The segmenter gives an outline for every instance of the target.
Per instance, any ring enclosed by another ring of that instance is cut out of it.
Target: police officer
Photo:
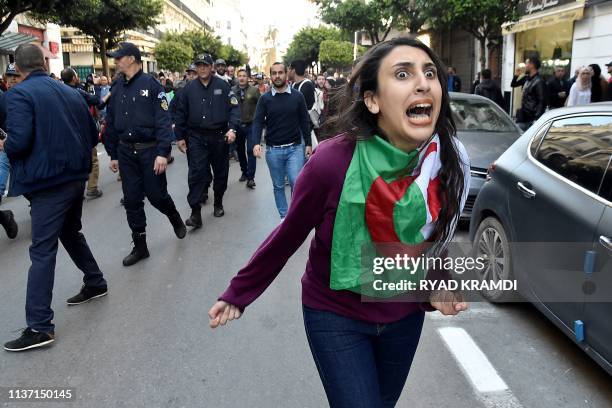
[[[167,165],[167,157],[171,151],[172,133],[171,117],[163,87],[151,76],[142,72],[140,51],[133,43],[123,42],[116,51],[107,54],[115,60],[116,68],[121,74],[111,89],[112,96],[107,107],[106,147],[111,157],[110,167],[113,172],[120,170],[121,175],[126,213],[134,244],[133,250],[123,261],[123,266],[130,266],[149,256],[145,235],[146,219],[144,208],[144,196],[157,209],[168,217],[178,238],[183,239],[186,234],[186,228],[167,190],[167,183],[165,172]]]
[[[236,138],[235,130],[240,122],[240,112],[237,98],[231,90],[229,84],[213,74],[213,61],[211,55],[203,54],[194,60],[199,78],[188,83],[181,94],[178,103],[175,128],[178,149],[187,153],[189,170],[188,177],[189,193],[187,198],[192,211],[190,218],[186,221],[187,226],[198,228],[202,226],[201,209],[201,199],[207,195],[207,186],[209,182],[206,169],[211,162],[213,171],[214,217],[224,216],[223,195],[227,188],[229,169],[229,146]]]

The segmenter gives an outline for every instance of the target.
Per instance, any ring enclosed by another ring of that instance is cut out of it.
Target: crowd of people
[[[602,69],[598,64],[594,64],[578,67],[570,79],[564,66],[556,66],[551,76],[547,81],[541,74],[541,60],[537,57],[531,57],[524,62],[525,68],[518,67],[511,82],[511,88],[522,88],[521,106],[516,110],[515,118],[518,125],[524,130],[528,129],[547,109],[552,109],[582,105],[599,102],[612,101],[612,61],[605,65],[609,75],[607,80],[602,74]],[[470,92],[489,98],[501,107],[506,108],[500,87],[492,77],[491,70],[485,69],[477,75]],[[460,80],[458,86],[451,90],[449,85],[449,91],[460,92]],[[449,76],[455,71],[449,66]]]
[[[49,345],[56,340],[51,305],[59,241],[84,277],[80,291],[66,301],[72,307],[108,295],[107,282],[81,230],[84,195],[94,199],[103,195],[97,183],[96,148],[101,139],[110,158],[109,170],[120,174],[127,223],[134,247],[121,261],[126,268],[151,256],[147,246],[144,198],[166,217],[177,239],[185,239],[188,228],[203,227],[201,212],[212,185],[214,217],[224,217],[223,199],[228,183],[231,145],[235,144],[246,188],[255,189],[256,158],[265,154],[280,222],[208,311],[212,329],[238,318],[268,287],[314,228],[315,232],[302,282],[304,321],[310,347],[331,406],[394,406],[402,391],[416,351],[426,310],[454,316],[468,308],[460,293],[442,290],[423,293],[420,298],[400,302],[364,301],[360,283],[362,246],[384,242],[441,248],[452,239],[469,190],[470,172],[466,149],[457,138],[450,110],[449,90],[461,85],[433,51],[415,38],[401,37],[375,44],[354,67],[349,80],[322,75],[309,77],[305,61],[275,62],[265,76],[229,66],[208,54],[198,55],[182,77],[143,73],[140,50],[132,43],[123,43],[111,53],[117,73],[112,80],[92,74],[83,85],[74,69],[66,67],[58,80],[47,73],[41,48],[30,44],[18,46],[12,71],[16,84],[0,96],[0,127],[7,132],[0,137],[0,150],[10,163],[9,196],[24,196],[30,204],[32,242],[26,292],[26,327],[18,338],[4,344],[5,351],[19,352]],[[174,144],[188,158],[187,200],[191,213],[185,220],[167,189],[166,174]],[[0,222],[11,239],[19,232],[13,213],[0,210]],[[431,270],[428,279],[449,279],[448,271]],[[290,205],[284,191],[288,183],[292,194]]]

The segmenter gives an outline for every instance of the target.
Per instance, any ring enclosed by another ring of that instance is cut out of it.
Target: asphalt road
[[[207,311],[232,277],[279,221],[265,161],[258,161],[257,188],[252,192],[239,182],[239,164],[232,162],[224,218],[213,218],[211,204],[203,208],[205,227],[178,241],[166,219],[147,204],[149,259],[129,268],[121,267],[121,259],[131,250],[131,240],[123,209],[119,204],[121,186],[107,168],[108,158],[102,153],[100,186],[105,196],[84,204],[84,233],[108,281],[109,296],[82,306],[67,307],[64,300],[79,291],[82,277],[62,248],[58,254],[53,305],[57,339],[52,347],[21,354],[0,352],[0,387],[40,388],[53,386],[75,390],[74,402],[0,403],[1,406],[28,407],[325,407],[326,399],[305,339],[300,302],[300,281],[307,255],[307,243],[297,252],[265,294],[250,307],[241,320],[214,332],[208,328]],[[612,407],[612,379],[529,304],[494,305],[473,302],[469,311],[457,317],[444,317],[437,313],[428,314],[413,367],[397,407],[512,407]],[[11,242],[0,233],[0,341],[13,340],[24,325],[24,303],[27,272],[30,220],[25,199],[7,199],[0,208],[13,210],[20,227],[19,237]],[[182,215],[188,217],[186,170],[185,157],[175,151],[176,161],[169,167],[169,189]],[[459,231],[456,240],[466,240],[466,231]]]

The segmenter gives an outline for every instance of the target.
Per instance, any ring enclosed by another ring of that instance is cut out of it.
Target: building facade
[[[163,33],[172,31],[181,32],[188,30],[204,29],[211,30],[212,0],[165,0],[160,22],[156,27],[145,30],[129,30],[124,35],[123,41],[132,42],[138,46],[142,54],[143,68],[145,72],[157,71],[157,66],[154,55],[154,50]],[[83,78],[93,71],[102,72],[102,62],[99,51],[95,45],[92,38],[84,34],[74,27],[61,27],[62,61],[64,66],[72,66],[78,72],[80,77]],[[114,72],[113,61],[109,61],[111,76]]]
[[[612,1],[592,0],[523,0],[520,6],[521,17],[517,23],[503,25],[504,33],[502,79],[502,90],[511,103],[511,112],[515,113],[521,103],[522,95],[520,88],[511,89],[510,84],[516,69],[525,67],[525,60],[533,56],[538,57],[542,63],[540,73],[546,81],[550,78],[556,66],[565,67],[567,79],[573,76],[577,68],[590,64],[598,64],[607,78],[605,63],[609,63],[612,59]]]

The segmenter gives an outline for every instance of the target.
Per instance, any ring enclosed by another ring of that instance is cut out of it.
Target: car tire
[[[512,256],[507,234],[502,224],[494,217],[488,217],[481,221],[479,225],[473,241],[472,256],[475,258],[480,257],[485,258],[485,268],[476,272],[478,279],[495,281],[504,280],[513,280],[514,276],[512,268]],[[493,290],[488,290],[484,289],[479,293],[489,301],[495,303],[502,303],[520,299],[518,294],[513,291]]]

